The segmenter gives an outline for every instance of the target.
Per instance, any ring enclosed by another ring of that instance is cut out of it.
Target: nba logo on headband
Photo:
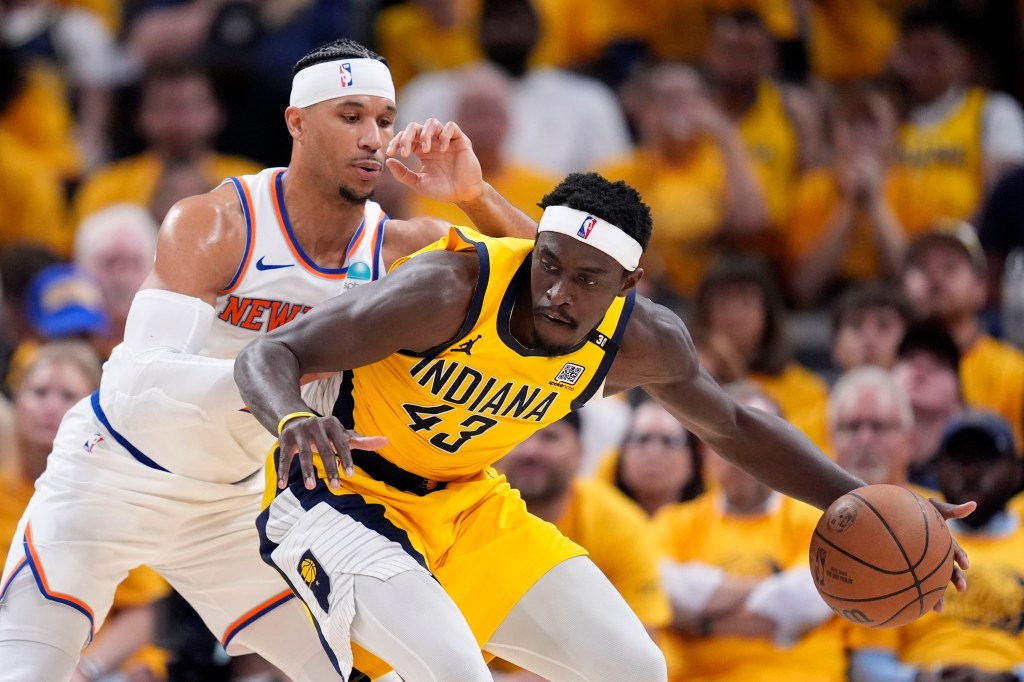
[[[339,67],[341,83],[341,87],[345,88],[350,87],[353,83],[351,63],[341,63]]]
[[[597,223],[597,219],[595,217],[588,215],[581,224],[577,235],[587,240]]]

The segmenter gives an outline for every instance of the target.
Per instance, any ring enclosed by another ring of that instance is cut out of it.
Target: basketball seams
[[[923,614],[924,594],[921,588],[922,581],[917,576],[916,571],[904,547],[888,522],[874,505],[861,495],[854,491],[849,495],[858,500],[876,516],[897,546],[907,565],[907,570],[910,574],[913,581],[913,587],[917,590],[919,603],[919,615]],[[929,526],[926,519],[925,524],[925,539],[923,556],[927,554],[929,535]],[[920,507],[920,502],[914,494],[915,503]]]
[[[868,562],[837,545],[823,535],[817,528],[814,532],[814,536],[820,539],[820,541],[844,556],[857,562],[864,566],[884,575],[896,576],[906,574],[908,570],[888,570],[875,565]]]

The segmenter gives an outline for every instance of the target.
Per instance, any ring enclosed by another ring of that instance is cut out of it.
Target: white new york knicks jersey
[[[228,179],[238,193],[246,223],[247,236],[244,251],[234,276],[216,300],[214,324],[199,354],[220,359],[233,359],[248,342],[296,318],[327,299],[382,276],[386,272],[381,253],[387,216],[377,204],[367,200],[361,225],[353,235],[341,267],[332,269],[320,267],[306,255],[294,234],[284,202],[282,180],[285,168],[270,168],[258,174]],[[260,470],[274,439],[242,406],[227,406],[221,415],[203,411],[197,406],[174,403],[155,390],[127,399],[101,388],[101,411],[105,410],[110,429],[119,431],[118,416],[130,411],[133,424],[144,426],[119,433],[137,451],[160,467],[186,477],[225,483],[237,482]],[[104,368],[105,375],[119,372],[117,348]]]

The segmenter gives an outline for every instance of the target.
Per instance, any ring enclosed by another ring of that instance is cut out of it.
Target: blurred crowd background
[[[531,509],[585,546],[664,646],[674,680],[1024,681],[1024,545],[1021,449],[1024,436],[1024,2],[1015,0],[40,0],[0,1],[0,375],[7,400],[0,401],[0,552],[4,552],[66,409],[98,387],[100,363],[121,338],[129,305],[152,262],[160,222],[178,199],[213,189],[225,177],[289,163],[290,139],[283,123],[294,62],[316,46],[346,35],[371,47],[388,59],[398,90],[399,126],[432,117],[456,121],[471,138],[487,180],[520,209],[539,218],[536,202],[568,172],[593,170],[636,186],[654,213],[654,238],[644,261],[643,292],[686,319],[703,365],[739,402],[780,414],[844,466],[871,483],[894,483],[955,501],[979,500],[979,511],[952,530],[973,556],[968,593],[947,595],[946,610],[892,632],[855,627],[822,609],[805,578],[807,543],[819,513],[762,487],[692,438],[683,425],[639,394],[604,400],[532,437],[500,463]],[[89,650],[79,680],[278,680],[276,672],[250,657],[229,662],[216,640],[158,576],[142,568],[123,583],[114,614]],[[466,224],[458,208],[427,201],[385,177],[375,196],[393,218],[427,214]],[[536,677],[495,664],[496,677],[526,682]]]

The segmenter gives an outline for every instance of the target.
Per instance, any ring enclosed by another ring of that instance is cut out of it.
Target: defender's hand
[[[305,488],[311,491],[316,485],[316,471],[313,462],[313,452],[320,454],[329,487],[334,490],[340,488],[339,461],[347,476],[353,476],[354,466],[351,453],[352,449],[374,450],[386,446],[388,439],[382,436],[363,436],[351,430],[345,429],[335,416],[322,417],[305,417],[289,421],[280,434],[278,457],[278,487],[284,490],[287,486],[289,469],[293,458],[298,455]]]
[[[484,190],[484,182],[479,161],[472,149],[471,141],[453,121],[443,124],[436,118],[430,118],[424,124],[412,123],[393,137],[386,151],[386,164],[396,179],[419,193],[439,201],[457,203],[473,200],[480,196]],[[419,172],[413,171],[396,157],[407,159],[415,154],[422,166]]]

